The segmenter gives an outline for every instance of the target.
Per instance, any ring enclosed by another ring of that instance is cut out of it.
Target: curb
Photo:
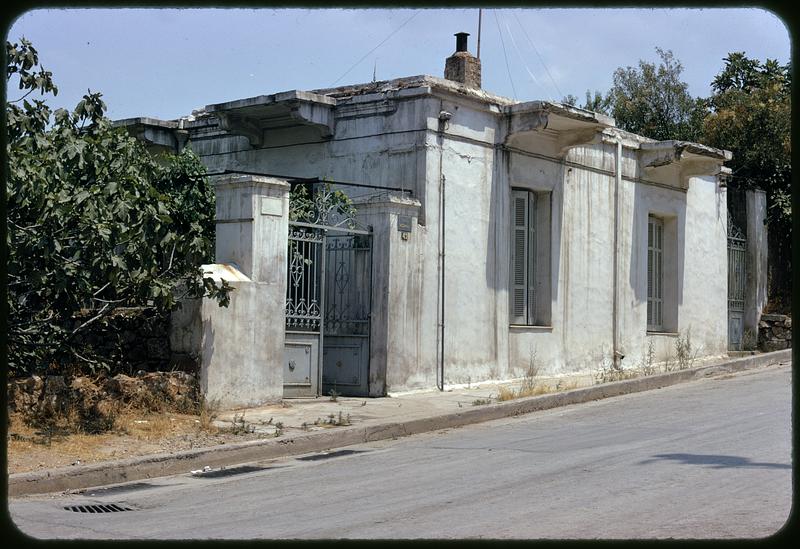
[[[661,388],[714,375],[737,372],[791,360],[791,349],[733,359],[727,362],[657,375],[607,383],[563,392],[523,398],[432,417],[361,427],[348,427],[291,437],[252,441],[184,451],[170,454],[165,453],[87,465],[8,475],[8,497],[46,493],[106,485],[184,473],[207,466],[222,466],[321,451],[363,443],[401,437],[448,428],[452,428],[564,406]]]

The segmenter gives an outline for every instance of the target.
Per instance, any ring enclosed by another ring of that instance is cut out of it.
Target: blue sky
[[[15,20],[6,38],[17,42],[22,35],[33,42],[45,67],[53,72],[60,94],[48,103],[53,107],[73,107],[88,89],[102,92],[112,119],[146,116],[168,119],[179,117],[208,104],[295,89],[309,89],[371,81],[375,70],[378,80],[421,74],[442,76],[445,58],[455,50],[454,32],[470,32],[469,50],[476,54],[478,9],[96,9],[32,10]],[[522,100],[546,99],[559,100],[566,94],[577,95],[582,103],[586,89],[607,91],[616,67],[637,65],[639,58],[657,62],[656,46],[672,51],[684,66],[683,77],[693,95],[706,95],[728,52],[744,51],[751,57],[789,62],[791,46],[789,32],[777,16],[761,9],[517,9],[483,10],[481,54],[484,90]]]

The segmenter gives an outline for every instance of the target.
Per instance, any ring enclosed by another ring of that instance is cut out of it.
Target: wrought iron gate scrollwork
[[[740,191],[735,191],[731,189],[728,197],[727,230],[728,274],[728,341],[730,350],[742,350],[744,331],[744,316],[747,287],[747,266],[746,251],[747,247],[745,194]]]
[[[321,305],[321,295],[322,275],[321,270],[322,246],[324,238],[322,232],[318,230],[291,226],[289,234],[289,247],[288,278],[286,300],[286,330],[319,331],[322,322]]]

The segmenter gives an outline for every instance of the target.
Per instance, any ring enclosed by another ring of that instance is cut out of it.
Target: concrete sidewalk
[[[9,475],[9,496],[51,492],[91,487],[182,473],[205,467],[222,467],[235,464],[319,451],[356,444],[455,427],[562,406],[659,388],[700,378],[791,362],[791,351],[787,350],[708,362],[693,368],[626,380],[599,384],[590,376],[579,378],[537,378],[537,383],[554,392],[498,402],[497,397],[501,389],[516,390],[521,382],[453,387],[443,392],[431,391],[395,395],[384,398],[321,397],[316,399],[290,399],[283,404],[220,413],[215,422],[217,426],[263,432],[268,436],[263,439],[167,454],[152,455],[81,466]]]

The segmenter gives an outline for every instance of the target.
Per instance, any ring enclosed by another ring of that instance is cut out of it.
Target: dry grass
[[[514,388],[503,386],[499,387],[497,398],[498,401],[506,401],[525,397],[536,396],[552,392],[554,391],[548,386],[549,385],[534,383],[535,384],[525,383],[522,386],[515,390]]]

